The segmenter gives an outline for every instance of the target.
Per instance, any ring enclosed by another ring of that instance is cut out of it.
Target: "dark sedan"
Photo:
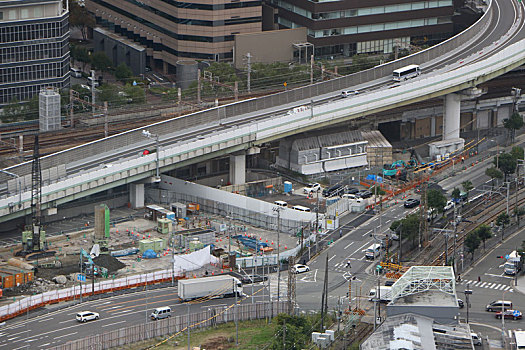
[[[404,206],[406,208],[412,208],[416,207],[420,205],[420,200],[416,199],[409,199],[405,201]]]
[[[263,276],[259,275],[255,274],[257,275],[246,275],[241,277],[241,282],[244,284],[257,283],[262,282],[268,280],[268,276]]]

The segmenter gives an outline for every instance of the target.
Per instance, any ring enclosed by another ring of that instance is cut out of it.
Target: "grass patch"
[[[265,320],[255,320],[251,321],[244,321],[239,324],[239,346],[235,346],[235,333],[236,335],[235,323],[220,324],[213,328],[190,330],[190,348],[201,346],[207,350],[225,350],[230,349],[255,350],[270,342],[273,336],[274,330],[273,325],[267,324]],[[187,350],[187,333],[185,332],[155,348],[157,350]],[[117,348],[118,349],[144,349],[149,347],[162,341],[165,337]]]

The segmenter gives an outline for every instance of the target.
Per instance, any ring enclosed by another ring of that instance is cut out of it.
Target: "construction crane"
[[[41,221],[41,200],[42,178],[39,151],[39,137],[36,133],[34,141],[34,145],[32,167],[31,207],[31,224],[26,226],[22,234],[22,251],[16,254],[23,256],[28,260],[38,259],[40,257],[55,255],[52,251],[42,252],[47,249],[47,244],[45,240],[45,232],[42,228]]]

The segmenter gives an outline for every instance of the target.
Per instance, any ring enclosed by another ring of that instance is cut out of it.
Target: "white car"
[[[295,264],[292,268],[292,272],[293,272],[297,274],[306,272],[310,271],[310,268],[308,266],[301,264]]]
[[[310,183],[303,188],[303,192],[306,194],[308,194],[314,192],[314,193],[321,189],[321,185],[318,183]]]
[[[447,211],[453,208],[454,206],[454,202],[452,201],[447,201],[447,202],[443,209],[445,211]]]
[[[83,311],[78,313],[77,312],[76,319],[78,322],[86,322],[92,320],[98,320],[99,318],[99,314],[95,312],[87,311]]]

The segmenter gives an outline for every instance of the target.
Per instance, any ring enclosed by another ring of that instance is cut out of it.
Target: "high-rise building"
[[[356,54],[383,53],[392,53],[397,48],[410,48],[411,45],[434,44],[450,37],[453,32],[453,26],[452,17],[454,13],[454,0],[389,0],[373,3],[354,0],[268,0],[267,4],[276,9],[278,28],[289,28],[306,27],[308,31],[308,41],[315,46],[316,57],[338,55],[350,56]]]
[[[69,67],[69,26],[68,19],[69,13],[67,1],[57,0],[0,0],[0,107],[14,100],[23,101],[29,100],[47,86],[58,88],[68,87],[70,83]]]
[[[145,2],[137,0],[86,0],[86,8],[95,15],[97,24],[146,47],[146,58],[148,66],[161,70],[165,73],[173,73],[177,61],[183,59],[213,60],[217,61],[232,60],[233,54],[234,34],[258,32],[262,31],[262,0],[188,0],[184,1],[166,0],[153,0]]]

